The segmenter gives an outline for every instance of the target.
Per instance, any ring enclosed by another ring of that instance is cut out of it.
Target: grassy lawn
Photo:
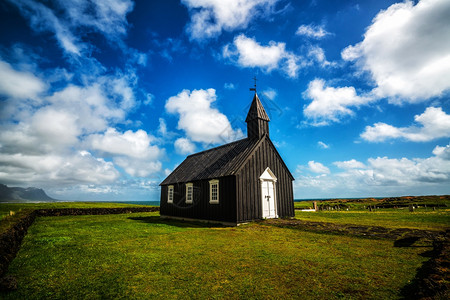
[[[414,277],[416,270],[427,259],[419,254],[431,249],[427,247],[393,248],[393,241],[368,239],[308,232],[253,223],[237,227],[212,227],[199,224],[160,220],[158,213],[136,213],[119,215],[48,217],[37,218],[31,227],[16,258],[9,267],[9,273],[17,278],[20,289],[8,294],[0,294],[0,298],[8,299],[95,298],[151,298],[170,299],[174,298],[259,299],[265,298],[290,299],[338,299],[393,299],[398,298],[400,289]]]
[[[308,221],[327,222],[346,224],[351,224],[371,226],[380,226],[392,228],[411,228],[427,230],[444,230],[449,228],[450,220],[450,209],[439,209],[435,211],[422,209],[419,209],[414,212],[410,212],[406,209],[381,209],[371,212],[366,210],[352,211],[328,211],[308,212],[296,211],[296,218],[302,220]]]

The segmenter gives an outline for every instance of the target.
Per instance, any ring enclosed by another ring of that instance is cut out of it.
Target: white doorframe
[[[276,185],[277,179],[273,173],[270,169],[271,168],[267,168],[260,177],[261,186],[262,216],[264,218],[278,218],[277,209],[276,189]]]

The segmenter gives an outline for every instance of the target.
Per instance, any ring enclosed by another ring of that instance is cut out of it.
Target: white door
[[[261,182],[262,190],[262,198],[263,214],[263,218],[275,218],[277,217],[276,212],[276,205],[274,191],[274,182],[272,181],[265,180]]]

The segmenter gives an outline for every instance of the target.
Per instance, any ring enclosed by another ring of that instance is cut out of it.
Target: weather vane
[[[256,94],[256,83],[257,79],[255,75],[253,79],[254,81],[254,88],[250,88],[250,91],[254,91]]]

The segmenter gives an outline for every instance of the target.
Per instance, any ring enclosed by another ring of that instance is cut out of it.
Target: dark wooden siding
[[[269,131],[268,122],[260,119],[256,119],[247,123],[247,133],[249,138],[252,139],[259,139],[265,135],[263,134],[265,134],[269,135]]]
[[[294,210],[292,178],[288,170],[277,153],[273,146],[267,138],[253,153],[248,159],[236,175],[237,201],[237,218],[238,222],[244,222],[262,218],[262,205],[261,184],[259,178],[268,166],[277,178],[275,188],[277,207],[277,212],[279,217],[294,217]]]
[[[210,204],[209,201],[210,197],[209,192],[209,180],[193,181],[194,193],[193,204],[186,204],[185,200],[186,190],[185,183],[173,184],[174,188],[174,197],[173,204],[167,202],[167,197],[168,185],[161,186],[160,214],[162,215],[189,218],[217,221],[232,222],[236,222],[236,181],[234,176],[228,176],[219,178],[219,204]]]

